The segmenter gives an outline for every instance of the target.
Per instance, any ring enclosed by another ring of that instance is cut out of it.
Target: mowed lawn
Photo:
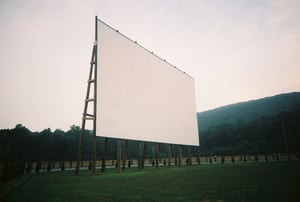
[[[77,177],[73,172],[53,173],[45,173],[35,174],[21,185],[8,194],[4,200],[8,202],[13,201],[70,201],[74,202],[79,201],[185,201],[219,201],[217,202],[226,201],[230,202],[235,201],[280,201],[284,202],[291,201],[300,201],[300,161],[284,162],[233,163],[223,164],[199,165],[176,167],[169,168],[165,167],[161,167],[157,170],[151,167],[141,171],[134,169],[128,169],[122,173],[118,173],[114,170],[109,170],[102,174],[100,172],[95,175],[91,175],[90,172],[83,172]]]

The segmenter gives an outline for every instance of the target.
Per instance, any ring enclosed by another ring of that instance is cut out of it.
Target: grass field
[[[221,164],[186,166],[173,168],[161,167],[157,170],[151,167],[141,171],[134,169],[128,170],[122,173],[118,173],[114,170],[109,170],[103,174],[91,175],[90,172],[84,172],[77,176],[72,172],[56,173],[45,173],[35,174],[24,183],[8,194],[4,201],[74,201],[153,201],[201,201],[206,202],[217,201],[219,202],[224,201],[228,202],[237,201],[300,201],[300,161],[285,162],[251,163]]]

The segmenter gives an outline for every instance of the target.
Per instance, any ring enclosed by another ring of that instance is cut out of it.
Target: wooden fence
[[[5,183],[16,178],[17,177],[26,173],[51,172],[55,172],[70,171],[75,170],[76,165],[76,161],[40,161],[38,162],[32,162],[28,163],[22,162],[0,162],[0,179],[1,183]],[[264,162],[275,161],[299,160],[299,156],[295,155],[275,154],[269,155],[243,155],[221,156],[211,156],[191,157],[191,164],[188,157],[182,157],[181,161],[181,165],[179,163],[179,158],[171,158],[171,166],[179,166],[184,165],[203,164],[230,163]],[[129,169],[133,167],[139,167],[139,163],[142,163],[136,159],[130,159],[126,161],[124,169]],[[105,160],[105,169],[111,169],[116,167],[116,160]],[[92,162],[90,161],[82,161],[80,167],[81,170],[90,170]],[[144,167],[155,166],[155,159],[144,159]],[[160,158],[158,164],[160,166],[168,166],[168,158]],[[101,169],[102,164],[102,160],[96,160],[96,168]]]

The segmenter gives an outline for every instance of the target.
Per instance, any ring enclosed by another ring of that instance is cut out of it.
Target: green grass
[[[92,175],[84,171],[80,176],[75,176],[73,172],[41,174],[34,175],[24,183],[13,191],[9,193],[5,200],[8,202],[13,201],[70,201],[74,202],[79,201],[184,201],[226,201],[230,202],[235,201],[300,201],[300,161],[291,161],[289,162],[284,162],[224,164],[204,165],[178,168],[160,168],[156,170],[153,168],[148,168],[143,171],[139,171],[132,169],[119,174],[114,170],[110,170],[103,174]]]

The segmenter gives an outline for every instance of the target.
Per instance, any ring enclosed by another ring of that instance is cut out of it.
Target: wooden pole
[[[96,136],[94,133],[93,137],[92,148],[92,155],[93,153],[92,158],[92,174],[96,174]]]
[[[168,146],[168,167],[171,167],[171,158],[172,146],[170,143]]]
[[[127,155],[128,151],[128,140],[125,140],[125,144],[123,153],[122,164],[122,170],[125,171],[127,157],[128,153]]]
[[[156,143],[155,153],[156,163],[156,169],[158,169],[159,163],[159,143]]]
[[[96,172],[96,134],[96,127],[97,121],[96,117],[97,111],[97,62],[98,64],[97,57],[97,52],[98,48],[97,44],[98,36],[98,23],[97,16],[95,16],[95,46],[94,67],[94,99],[93,112],[94,116],[93,123],[93,162],[92,166],[93,166],[92,170],[92,174],[95,174]]]
[[[117,141],[117,170],[120,174],[121,170],[121,141],[119,138]]]
[[[103,148],[102,157],[101,172],[104,172],[105,171],[106,163],[106,156],[107,150],[108,138],[105,138],[104,140],[104,144]]]
[[[146,159],[147,147],[147,142],[144,142],[143,153],[142,157],[141,168],[144,169],[145,159]]]
[[[78,176],[80,167],[82,156],[82,147],[83,141],[84,129],[82,128],[79,135],[79,141],[78,148],[77,157],[77,161],[76,165],[75,174],[77,174]],[[82,125],[86,125],[84,124],[86,123],[82,124]]]
[[[140,143],[141,142],[137,141],[137,158],[138,170],[142,169],[141,168],[141,160],[140,147]]]
[[[179,150],[179,160],[178,165],[181,166],[182,164],[182,145],[180,145],[178,146]]]
[[[201,158],[200,153],[200,146],[198,146],[197,151],[198,149],[197,161],[199,165],[201,162],[201,161],[200,158],[201,160],[200,156]]]
[[[192,147],[191,149],[191,146],[188,146],[188,165],[190,165],[191,167],[192,163],[191,152]]]

